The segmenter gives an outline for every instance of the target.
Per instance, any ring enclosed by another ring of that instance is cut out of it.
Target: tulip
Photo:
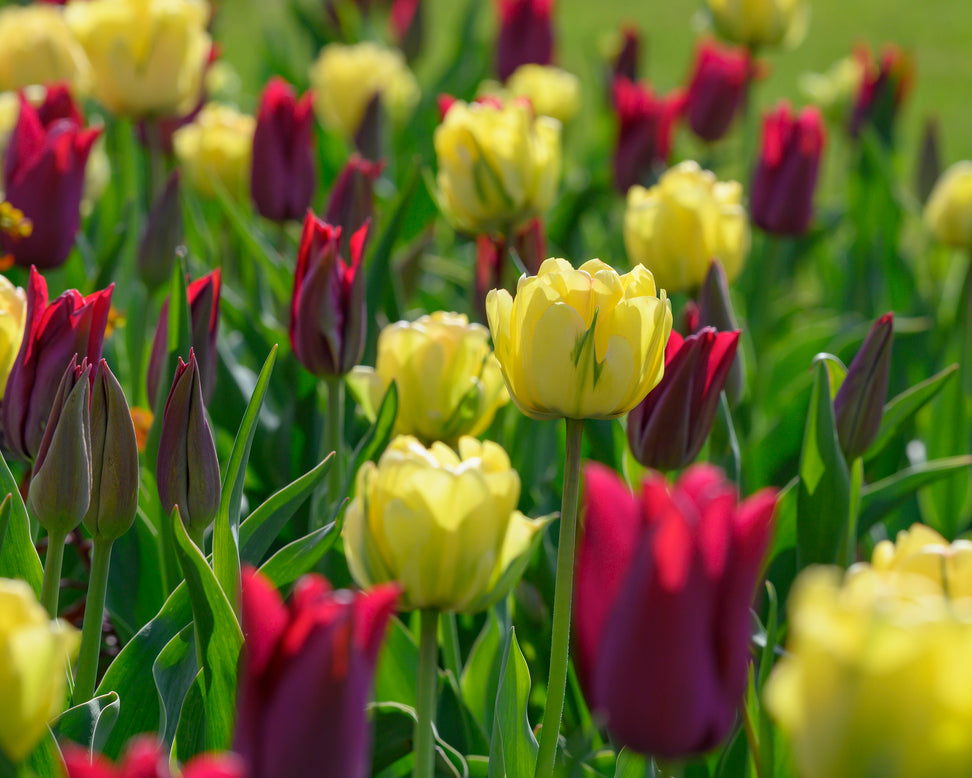
[[[638,66],[641,44],[639,29],[632,25],[626,25],[621,28],[616,52],[612,59],[611,68],[612,83],[617,77],[622,76],[632,83],[638,79]]]
[[[750,235],[746,212],[742,204],[742,186],[736,181],[721,182],[709,171],[702,170],[696,162],[689,160],[667,170],[651,190],[636,185],[628,191],[624,225],[624,242],[630,261],[643,264],[653,273],[659,285],[671,291],[685,291],[700,288],[714,257],[720,261],[730,282],[738,277],[749,249]]]
[[[644,466],[661,470],[672,470],[684,467],[695,459],[708,437],[718,406],[720,394],[728,377],[738,344],[739,332],[718,332],[709,326],[684,339],[673,331],[666,347],[665,372],[661,381],[628,416],[627,431],[629,446],[636,459]]]
[[[945,245],[972,250],[972,161],[960,161],[949,167],[938,180],[928,198],[924,211],[924,221],[926,226],[937,240]]]
[[[307,370],[317,376],[340,376],[346,374],[360,359],[364,349],[366,328],[365,289],[361,261],[369,227],[368,222],[354,234],[350,242],[350,266],[339,254],[342,229],[323,222],[308,211],[303,228],[294,279],[289,334],[294,354]]]
[[[15,286],[4,276],[0,276],[0,399],[2,399],[8,378],[18,353],[25,330],[26,318],[26,296],[23,289]]]
[[[580,681],[592,711],[602,716],[615,742],[639,752],[673,760],[710,750],[729,734],[746,686],[751,622],[750,609],[771,531],[776,495],[767,489],[740,503],[734,487],[717,468],[704,464],[689,468],[670,490],[661,476],[648,476],[639,495],[632,495],[621,479],[604,466],[591,463],[585,468],[585,523],[575,570],[575,661]]]
[[[949,543],[936,531],[922,524],[915,524],[908,530],[899,531],[894,541],[884,539],[875,546],[871,560],[874,570],[895,575],[919,575],[932,582],[941,596],[953,600],[972,597],[972,541],[962,538]]]
[[[217,196],[216,182],[233,197],[242,198],[249,189],[253,141],[256,121],[252,116],[242,114],[230,106],[216,103],[207,103],[193,121],[177,130],[173,136],[173,146],[175,154],[186,175],[187,182],[203,195],[209,197]]]
[[[184,231],[180,198],[180,188],[181,172],[177,167],[170,175],[155,199],[148,214],[139,240],[136,267],[140,278],[150,290],[154,290],[170,280],[178,246],[182,240]]]
[[[506,89],[513,98],[528,98],[537,116],[550,116],[564,124],[576,115],[580,107],[580,80],[572,73],[552,66],[527,63],[516,69],[506,81]]]
[[[74,629],[60,620],[52,621],[38,603],[29,585],[25,581],[0,578],[0,689],[0,749],[9,761],[17,763],[29,755],[47,731],[47,722],[64,710],[66,677],[65,668],[77,650],[78,636]]]
[[[63,750],[67,778],[171,778],[168,749],[158,742],[150,735],[139,735],[129,741],[120,761],[116,766],[99,754],[90,755],[88,751],[68,743]],[[178,774],[183,778],[246,778],[247,774],[243,762],[236,754],[202,754],[190,760]]]
[[[711,41],[705,41],[697,47],[695,64],[687,94],[686,117],[691,130],[703,140],[709,142],[717,141],[726,134],[745,101],[752,70],[751,56],[747,50],[721,46]]]
[[[927,117],[924,123],[914,174],[914,186],[916,195],[921,203],[926,204],[936,183],[942,174],[941,157],[941,135],[937,118],[933,117]]]
[[[250,178],[251,192],[257,211],[266,218],[280,222],[302,218],[311,202],[316,179],[316,173],[313,153],[312,94],[307,92],[298,100],[292,88],[282,78],[276,77],[269,81],[261,96],[253,138],[252,169]]]
[[[211,429],[206,418],[200,382],[200,373],[194,351],[190,349],[189,361],[185,364],[180,357],[163,415],[157,462],[157,486],[163,509],[168,513],[178,506],[180,515],[190,535],[199,545],[204,531],[214,520],[220,503],[221,489],[219,466]]]
[[[800,76],[799,85],[800,90],[812,104],[817,105],[828,120],[846,125],[864,77],[864,64],[859,57],[848,56],[836,61],[825,73],[805,73]]]
[[[500,30],[497,37],[495,69],[500,80],[505,82],[513,72],[522,65],[528,63],[547,65],[552,61],[554,42],[552,19],[553,0],[497,0]]]
[[[893,140],[894,122],[902,104],[913,86],[915,74],[913,58],[896,46],[888,45],[883,49],[879,65],[874,63],[867,47],[860,47],[854,52],[863,73],[850,124],[850,134],[856,138],[865,125],[873,126],[879,138],[887,145]]]
[[[94,365],[100,360],[113,286],[84,297],[75,290],[67,290],[49,305],[46,279],[33,267],[30,272],[27,290],[26,326],[22,343],[9,375],[0,410],[5,444],[20,459],[31,461],[37,454],[60,380],[69,361],[74,354]]]
[[[85,119],[74,99],[68,85],[63,82],[48,84],[43,90],[43,97],[38,104],[33,94],[34,90],[28,90],[31,94],[30,101],[36,109],[37,115],[41,123],[45,128],[50,126],[59,119],[68,119],[79,126],[84,126]]]
[[[72,119],[57,119],[47,126],[43,124],[37,110],[25,97],[21,96],[19,118],[11,136],[4,160],[3,178],[6,198],[33,223],[30,236],[14,239],[0,232],[0,246],[13,255],[17,264],[25,267],[34,264],[41,268],[56,268],[65,261],[73,245],[80,221],[80,204],[85,182],[85,167],[93,145],[101,132],[101,128],[83,129]]]
[[[65,22],[62,10],[35,4],[24,7],[10,6],[0,10],[0,91],[11,91],[34,85],[44,85],[62,81],[68,83],[75,93],[85,93],[90,86],[92,73],[87,57]]]
[[[706,0],[709,12],[719,34],[733,43],[753,49],[763,46],[794,45],[800,41],[805,33],[809,15],[809,4],[804,0]]]
[[[422,0],[393,0],[389,15],[389,27],[393,38],[410,62],[420,53],[424,37],[424,28]]]
[[[672,148],[674,128],[685,107],[685,94],[678,89],[664,97],[656,97],[650,86],[646,84],[633,82],[624,77],[616,77],[612,85],[613,101],[619,124],[618,135],[614,156],[615,186],[622,194],[646,175],[667,164]]]
[[[350,256],[350,239],[363,226],[372,219],[374,207],[373,185],[380,175],[384,167],[384,161],[372,162],[354,153],[349,159],[334,183],[330,193],[324,218],[325,223],[342,229],[341,256]]]
[[[657,297],[653,275],[640,265],[623,276],[598,259],[591,259],[575,270],[567,260],[551,258],[544,261],[536,276],[521,277],[514,298],[504,289],[490,291],[486,301],[488,319],[498,361],[512,399],[521,411],[532,418],[605,419],[616,418],[630,411],[662,379],[665,347],[672,325],[671,306],[663,289]]]
[[[834,400],[835,421],[839,440],[848,462],[863,455],[874,440],[879,430],[887,395],[893,333],[893,313],[887,313],[875,322],[851,364]]]
[[[534,117],[532,109],[521,101],[466,103],[456,100],[449,107],[434,136],[438,170],[436,181],[438,205],[454,228],[467,233],[503,236],[541,214],[551,205],[556,192],[562,165],[560,123],[548,117]]]
[[[326,579],[318,575],[304,576],[296,586],[288,609],[269,581],[253,569],[244,570],[242,590],[242,626],[245,637],[240,673],[234,750],[244,758],[248,778],[289,778],[314,775],[323,778],[363,778],[370,773],[371,735],[366,708],[369,701],[378,653],[400,589],[391,583],[364,592],[332,591]]]
[[[356,367],[348,380],[367,417],[374,420],[383,396],[393,381],[398,389],[398,412],[395,424],[395,433],[415,436],[427,443],[439,440],[452,444],[462,436],[482,434],[491,423],[497,410],[509,401],[499,366],[489,346],[489,331],[481,325],[469,322],[465,315],[439,311],[412,322],[398,322],[383,329],[379,336],[376,368]]]
[[[138,118],[188,114],[199,98],[203,77],[212,42],[206,28],[209,21],[209,4],[201,0],[87,0],[70,3],[65,12],[66,21],[88,56],[94,71],[94,96],[114,114]]]
[[[217,341],[219,318],[221,279],[221,272],[218,268],[210,273],[188,284],[187,293],[190,318],[191,345],[199,367],[204,402],[208,405],[213,395],[217,373],[218,360]],[[152,345],[146,379],[149,401],[155,404],[162,372],[167,360],[168,313],[170,301],[167,297],[160,310],[158,323]]]
[[[826,140],[826,133],[821,115],[815,107],[804,108],[796,117],[785,101],[764,116],[760,155],[751,185],[751,210],[754,223],[770,234],[800,235],[807,231],[813,215],[813,195],[817,180],[821,156]]]

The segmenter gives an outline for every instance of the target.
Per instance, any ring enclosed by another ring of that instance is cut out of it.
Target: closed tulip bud
[[[180,199],[180,188],[181,172],[177,167],[171,173],[162,189],[156,197],[149,212],[139,241],[136,266],[140,278],[150,290],[154,290],[170,280],[175,261],[177,248],[183,239],[184,229]]]
[[[109,540],[117,539],[130,528],[136,516],[139,482],[139,463],[134,424],[123,390],[103,358],[97,365],[90,401],[90,419],[92,486],[90,505],[83,520],[84,526],[93,537]]]
[[[2,399],[8,378],[18,353],[25,330],[26,318],[26,296],[23,289],[15,286],[4,276],[0,276],[0,399]]]
[[[249,191],[255,120],[252,116],[242,114],[231,106],[215,103],[207,103],[193,121],[173,133],[173,147],[176,156],[185,173],[187,182],[201,194],[208,197],[216,196],[216,182],[232,196],[241,199]]]
[[[675,90],[665,97],[657,97],[649,85],[630,81],[623,77],[616,77],[612,85],[613,103],[618,119],[618,133],[614,156],[614,176],[616,188],[623,193],[644,177],[667,165],[672,150],[674,129],[685,107],[685,94],[680,90]]]
[[[672,325],[671,307],[664,290],[658,293],[651,273],[639,265],[623,276],[599,259],[591,259],[575,270],[566,259],[549,258],[541,265],[537,276],[522,276],[514,298],[504,289],[490,291],[485,304],[497,358],[512,399],[521,411],[532,418],[614,419],[633,409],[663,377],[665,347]]]
[[[893,313],[887,313],[875,322],[851,364],[834,400],[835,422],[840,443],[848,462],[862,455],[875,439],[879,429],[887,394],[893,335]]]
[[[752,49],[764,46],[795,45],[801,41],[806,31],[809,15],[809,4],[804,0],[706,0],[715,27],[721,36],[734,43]]]
[[[749,249],[750,235],[747,215],[742,203],[742,186],[736,181],[719,182],[710,171],[703,170],[696,162],[688,160],[666,171],[651,190],[636,185],[628,191],[624,225],[624,240],[630,262],[643,264],[653,273],[659,285],[671,291],[686,291],[698,289],[704,281],[714,257],[720,261],[730,282],[738,277]]]
[[[730,733],[746,687],[751,625],[750,609],[771,532],[776,495],[767,489],[739,503],[735,488],[716,467],[701,464],[691,468],[670,488],[661,476],[650,476],[633,496],[621,479],[601,464],[589,464],[584,472],[584,532],[579,544],[574,580],[574,659],[591,712],[601,715],[616,744],[671,760],[710,750]]]
[[[324,218],[325,223],[342,229],[341,256],[350,256],[350,240],[364,224],[372,219],[374,207],[373,186],[384,168],[384,161],[373,162],[353,153],[337,178],[330,193]]]
[[[553,60],[554,34],[552,20],[553,0],[496,0],[500,26],[496,44],[496,57],[495,66],[497,75],[501,81],[506,81],[514,71],[522,65],[528,63],[547,65]]]
[[[510,95],[516,98],[525,98],[529,100],[537,116],[549,116],[563,123],[567,122],[576,115],[580,107],[581,92],[579,79],[572,73],[553,66],[528,63],[518,67],[506,82],[506,87]]]
[[[376,368],[356,367],[349,377],[351,387],[368,417],[375,418],[383,396],[393,381],[398,390],[398,410],[395,427],[396,433],[416,436],[427,444],[439,440],[453,445],[463,435],[480,435],[490,425],[497,410],[509,401],[498,364],[489,347],[489,331],[481,325],[469,322],[465,315],[440,311],[411,322],[398,322],[383,329],[379,337]]]
[[[61,9],[46,7],[37,3],[23,7],[9,6],[0,10],[0,91],[11,91],[34,85],[41,85],[64,81],[77,93],[85,93],[91,85],[91,67],[83,50],[72,34],[66,23]]]
[[[726,134],[745,100],[753,68],[749,51],[741,48],[722,47],[712,41],[705,41],[697,47],[694,71],[687,91],[686,119],[693,132],[704,141],[711,142],[717,141]]]
[[[473,613],[482,610],[506,594],[522,570],[536,534],[546,524],[541,520],[530,520],[515,510],[520,494],[520,480],[505,451],[495,443],[463,436],[458,443],[458,452],[438,441],[427,450],[412,436],[398,436],[390,444],[377,463],[365,463],[357,473],[356,496],[347,509],[343,534],[349,569],[360,587],[396,580],[403,590],[400,606],[405,609],[433,609]]]
[[[269,81],[261,96],[253,138],[252,169],[250,178],[251,194],[257,211],[266,218],[280,222],[302,218],[311,202],[316,179],[316,174],[313,150],[312,103],[313,95],[308,91],[298,100],[294,91],[283,79],[276,77]]]
[[[364,275],[361,262],[369,228],[368,222],[352,236],[350,243],[350,265],[340,255],[342,229],[323,222],[308,210],[303,227],[294,279],[289,332],[294,354],[306,369],[317,376],[340,376],[346,374],[360,359],[364,349],[366,326]]]
[[[940,133],[938,120],[934,117],[927,117],[924,123],[919,152],[917,156],[915,171],[915,191],[919,202],[926,204],[932,191],[942,172],[940,144]]]
[[[84,359],[79,367],[76,356],[71,360],[60,381],[33,467],[27,501],[32,517],[51,534],[65,535],[79,525],[89,508],[92,485],[91,442],[89,412],[91,366]]]
[[[367,711],[379,650],[400,589],[396,584],[384,584],[363,592],[333,591],[324,577],[313,574],[298,580],[288,608],[270,582],[255,570],[246,569],[242,578],[242,627],[245,637],[240,673],[234,750],[244,758],[248,778],[289,778],[314,775],[323,778],[364,778],[370,774],[371,732]]]
[[[660,470],[676,470],[693,462],[708,437],[719,403],[719,398],[735,356],[739,332],[721,332],[708,327],[684,339],[673,331],[666,347],[665,373],[661,381],[628,415],[627,434],[629,445],[636,459],[644,466]]]
[[[972,541],[962,538],[949,543],[936,531],[922,524],[914,524],[907,530],[898,531],[894,541],[882,540],[875,546],[871,561],[874,570],[900,576],[907,575],[919,575],[932,582],[941,596],[954,600],[972,597]]]
[[[615,77],[622,76],[633,83],[638,79],[641,42],[640,35],[638,28],[632,25],[625,25],[620,31],[616,52],[611,59],[611,69],[612,83]]]
[[[137,735],[126,744],[125,751],[117,764],[113,764],[104,757],[66,742],[62,748],[67,778],[171,778],[174,774],[170,769],[169,749],[157,741],[153,735]],[[193,758],[176,774],[182,778],[247,778],[246,766],[237,754],[225,753],[221,754],[203,754]]]
[[[449,106],[442,122],[435,131],[434,140],[438,169],[436,181],[438,204],[446,218],[455,229],[472,234],[486,233],[501,236],[542,214],[552,204],[559,182],[562,164],[560,123],[548,117],[535,117],[531,108],[521,100],[505,102],[490,100],[471,104],[456,100]]]
[[[972,249],[972,161],[960,161],[950,166],[940,177],[932,190],[924,210],[924,222],[937,241],[956,248]]]
[[[875,62],[868,47],[864,45],[858,47],[854,52],[862,73],[849,128],[851,136],[857,138],[864,126],[872,126],[881,142],[891,146],[894,136],[896,119],[902,104],[913,87],[915,72],[914,61],[911,55],[894,45],[885,45],[879,62]]]
[[[4,160],[3,179],[6,199],[23,213],[33,224],[29,236],[12,237],[0,231],[0,246],[14,257],[16,264],[27,267],[33,264],[43,269],[57,267],[67,259],[80,224],[80,205],[85,183],[85,169],[91,149],[101,132],[101,128],[84,129],[73,119],[57,118],[49,125],[44,125],[37,110],[25,97],[21,95],[19,118],[11,136]]]
[[[183,523],[190,529],[202,533],[214,520],[220,503],[221,485],[219,466],[213,437],[205,412],[202,396],[199,372],[194,351],[190,350],[189,363],[184,363],[180,357],[163,415],[157,462],[157,484],[162,507],[168,514],[177,504]]]
[[[210,273],[188,284],[187,293],[190,318],[190,332],[191,346],[196,356],[204,401],[208,405],[213,395],[217,375],[218,359],[217,342],[220,304],[221,270],[217,268]],[[165,367],[167,356],[168,315],[170,301],[167,297],[161,308],[152,346],[146,377],[146,382],[149,400],[153,405],[157,397],[162,371]]]
[[[27,288],[26,326],[21,346],[10,372],[0,409],[5,445],[21,459],[29,461],[36,457],[60,380],[69,361],[75,354],[95,365],[101,357],[113,286],[84,297],[75,290],[68,290],[48,305],[47,281],[32,267]]]
[[[51,621],[46,611],[37,601],[29,585],[25,581],[0,578],[0,656],[4,657],[0,676],[0,700],[4,701],[0,713],[0,750],[14,765],[29,755],[47,731],[47,722],[64,710],[66,678],[65,668],[77,652],[80,637],[76,630],[60,620]]]
[[[694,325],[687,330],[693,333],[703,327],[711,327],[724,332],[738,330],[739,326],[733,308],[725,272],[721,264],[716,260],[712,260],[699,294],[697,314]],[[743,351],[737,351],[736,357],[732,362],[724,387],[730,407],[735,408],[745,393],[746,373]]]
[[[202,89],[203,76],[212,44],[207,29],[210,14],[208,4],[202,0],[89,0],[70,4],[64,13],[66,21],[88,56],[94,71],[94,96],[114,114],[138,118],[187,114],[195,105]]]

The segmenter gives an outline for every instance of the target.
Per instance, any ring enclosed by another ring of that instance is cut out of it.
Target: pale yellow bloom
[[[575,270],[566,259],[549,258],[542,263],[537,276],[521,276],[514,298],[504,289],[494,289],[487,294],[486,307],[495,350],[508,389],[519,410],[534,418],[617,418],[635,407],[663,377],[664,351],[672,326],[671,307],[664,290],[658,294],[652,274],[641,265],[622,276],[599,259],[591,259]]]
[[[211,10],[206,0],[74,0],[66,7],[65,18],[86,52],[94,70],[93,95],[114,114],[136,117],[186,115],[196,106],[201,93],[202,81],[212,42],[206,29]]]
[[[805,35],[809,17],[809,5],[807,0],[707,0],[707,4],[717,31],[731,42],[750,47],[785,45],[793,46],[799,43]]]
[[[370,102],[378,95],[382,109],[396,123],[402,122],[410,115],[420,96],[420,89],[401,52],[374,42],[363,42],[353,45],[333,43],[324,47],[310,69],[310,80],[314,95],[314,105],[319,119],[325,127],[349,139],[357,132]]]
[[[439,440],[452,444],[463,435],[477,436],[486,430],[499,407],[507,403],[509,399],[498,364],[489,345],[489,331],[481,325],[469,322],[465,315],[440,311],[420,318],[414,322],[398,322],[385,327],[379,335],[376,368],[356,366],[349,376],[348,381],[366,415],[373,420],[384,394],[394,380],[398,391],[398,409],[395,426],[395,433],[413,435],[427,443]]]
[[[972,249],[972,161],[960,161],[952,165],[942,174],[931,193],[925,207],[924,216],[925,223],[936,239],[947,245],[960,248]]]
[[[414,437],[400,436],[392,441],[376,465],[368,462],[358,471],[355,497],[347,509],[343,533],[347,561],[354,580],[363,588],[394,579],[404,588],[400,602],[404,609],[431,608],[446,611],[473,612],[484,609],[504,595],[522,573],[537,533],[546,523],[542,520],[530,520],[516,510],[521,482],[505,451],[495,443],[463,436],[458,442],[458,453],[440,441],[427,449]]]
[[[850,110],[858,94],[864,75],[864,68],[860,58],[855,56],[849,56],[836,61],[825,73],[805,73],[800,76],[798,84],[801,91],[813,103],[819,107],[828,118],[834,121],[847,121]]]
[[[0,91],[15,90],[31,85],[45,85],[60,81],[67,82],[75,93],[85,93],[91,86],[91,67],[84,51],[65,22],[63,8],[35,3],[24,7],[12,6],[0,9]]]
[[[972,541],[960,539],[949,544],[941,535],[925,525],[915,524],[909,530],[899,532],[894,543],[886,539],[877,544],[872,555],[871,564],[875,570],[897,574],[914,574],[923,576],[934,582],[940,593],[951,599],[972,597]]]
[[[742,187],[737,181],[718,181],[714,174],[689,159],[664,172],[656,185],[649,189],[636,185],[628,189],[624,226],[624,240],[630,262],[643,264],[653,273],[657,284],[670,291],[691,291],[699,288],[706,278],[712,258],[720,261],[731,283],[741,272],[750,243],[749,221],[742,201]]]
[[[65,709],[66,671],[77,650],[80,636],[73,628],[61,621],[51,621],[36,599],[29,585],[19,580],[0,579],[0,701],[0,747],[9,759],[16,762],[27,756],[41,739],[49,720]]]
[[[3,395],[7,379],[20,348],[25,328],[26,316],[26,296],[23,289],[15,286],[4,276],[0,276],[0,399]]]
[[[551,117],[565,123],[576,115],[580,107],[580,81],[574,74],[556,67],[529,63],[520,66],[507,80],[506,87],[510,96],[529,99],[537,115]]]
[[[182,127],[174,133],[173,144],[176,156],[187,176],[189,184],[206,196],[216,196],[214,181],[218,181],[229,194],[239,197],[248,197],[253,137],[256,123],[254,117],[241,113],[231,106],[215,103],[208,103],[191,123]]]

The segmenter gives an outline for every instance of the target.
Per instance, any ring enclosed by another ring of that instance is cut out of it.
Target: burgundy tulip
[[[353,154],[350,158],[334,183],[330,193],[324,218],[325,222],[333,226],[342,228],[341,256],[348,256],[350,252],[350,239],[373,215],[374,203],[373,186],[385,167],[384,161],[372,162],[357,154]]]
[[[101,132],[101,128],[83,129],[75,117],[79,115],[76,109],[69,110],[55,93],[55,101],[44,112],[53,120],[48,124],[44,123],[38,110],[21,93],[19,118],[12,132],[4,161],[3,181],[6,199],[31,221],[33,228],[30,236],[15,238],[0,232],[0,247],[14,257],[16,264],[26,267],[33,264],[43,269],[57,267],[67,259],[73,245],[80,221],[80,204],[83,191],[85,168],[91,148]]]
[[[48,305],[47,280],[32,266],[27,287],[27,307],[24,337],[8,378],[0,409],[5,444],[19,458],[30,461],[37,455],[60,379],[72,357],[77,353],[79,361],[87,358],[89,364],[97,364],[101,357],[113,285],[84,297],[76,290],[68,290]]]
[[[85,121],[83,116],[73,99],[69,86],[65,83],[56,83],[46,87],[42,103],[36,106],[36,111],[42,125],[48,127],[59,119],[67,119],[72,121],[80,127],[84,127]]]
[[[476,239],[477,252],[475,290],[475,295],[482,321],[485,321],[485,297],[491,289],[505,287],[513,290],[506,267],[512,267],[512,263],[508,264],[508,254],[505,239],[483,234],[479,234]],[[545,229],[541,219],[536,217],[515,233],[513,247],[524,269],[530,274],[536,274],[542,261],[547,257]],[[515,268],[514,279],[520,275],[520,271]]]
[[[506,81],[513,72],[523,64],[532,63],[547,65],[552,62],[554,39],[552,20],[553,0],[496,0],[500,26],[496,51],[496,71],[500,81]]]
[[[296,357],[307,370],[317,376],[337,376],[346,374],[361,358],[364,346],[366,320],[364,278],[361,261],[369,226],[367,222],[350,239],[350,264],[346,264],[340,253],[342,229],[321,221],[309,210],[303,228],[295,273],[289,332],[291,344]]]
[[[590,708],[602,716],[616,744],[667,759],[676,759],[712,749],[729,733],[745,689],[750,649],[750,608],[771,531],[776,494],[766,489],[739,504],[735,488],[715,466],[693,465],[671,488],[659,474],[648,477],[634,496],[619,477],[603,465],[591,463],[585,468],[584,501],[586,520],[576,562],[574,600],[575,662]]]
[[[687,94],[686,117],[691,130],[704,141],[713,142],[720,139],[726,134],[745,99],[752,68],[750,54],[746,49],[721,46],[710,40],[705,40],[697,48],[694,68]]]
[[[633,25],[624,25],[620,31],[621,43],[618,51],[611,64],[611,70],[612,80],[618,76],[622,76],[633,82],[637,80],[641,43],[639,29]]]
[[[191,331],[191,345],[198,361],[204,402],[208,405],[213,395],[215,385],[218,362],[217,343],[221,281],[221,272],[219,268],[190,283],[187,288]],[[167,354],[168,313],[170,301],[167,297],[161,309],[150,356],[146,379],[149,401],[154,404],[156,399],[162,371],[165,366]]]
[[[246,569],[242,580],[242,626],[246,638],[241,661],[234,750],[244,758],[250,778],[289,778],[312,775],[321,778],[362,778],[370,773],[370,730],[366,709],[370,697],[377,656],[400,589],[396,584],[383,584],[365,592],[332,591],[326,579],[316,574],[298,580],[288,608],[270,582],[255,570]]]
[[[784,101],[764,117],[761,148],[751,187],[751,212],[754,223],[771,234],[800,235],[808,230],[813,214],[813,196],[817,180],[821,157],[826,141],[826,133],[820,112],[814,107],[804,108],[796,117],[792,114],[789,104]]]
[[[858,47],[854,54],[862,66],[863,76],[851,118],[850,131],[852,137],[858,137],[862,128],[868,124],[872,125],[880,138],[889,145],[892,140],[895,119],[914,82],[915,70],[913,58],[897,46],[888,45],[883,48],[879,64],[873,61],[870,50],[865,46]]]
[[[96,753],[93,758],[87,750],[66,742],[62,750],[68,778],[172,778],[168,751],[150,735],[141,735],[130,740],[121,761],[116,765]],[[222,754],[203,754],[192,759],[182,769],[180,778],[246,778],[245,765],[236,754]]]
[[[393,0],[389,16],[389,25],[393,38],[404,52],[407,59],[412,60],[420,53],[424,38],[424,28],[422,0]]]
[[[316,176],[313,148],[313,95],[309,90],[298,100],[292,87],[282,78],[274,77],[268,83],[261,96],[253,140],[251,179],[251,193],[256,209],[262,216],[277,222],[300,219],[310,204],[314,191]]]
[[[684,110],[685,96],[681,90],[675,90],[665,97],[657,97],[649,85],[642,83],[636,83],[624,77],[617,77],[613,84],[613,103],[619,122],[618,138],[614,158],[615,182],[617,189],[623,193],[644,176],[667,164],[672,148],[675,125]]]
[[[685,330],[693,333],[704,327],[712,327],[720,331],[732,331],[739,328],[732,304],[727,277],[721,264],[716,258],[710,262],[710,267],[699,293],[695,321]],[[724,387],[730,408],[735,408],[741,400],[745,392],[746,383],[745,353],[737,350],[736,357],[732,362]]]
[[[153,291],[171,279],[179,245],[184,239],[184,228],[180,198],[181,170],[174,167],[162,188],[156,195],[147,216],[140,236],[136,258],[136,269],[140,278],[149,290]]]

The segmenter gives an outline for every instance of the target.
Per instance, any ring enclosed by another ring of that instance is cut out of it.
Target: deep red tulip
[[[257,211],[266,218],[279,222],[301,219],[310,204],[316,181],[316,173],[313,149],[313,95],[309,90],[298,100],[292,87],[280,77],[274,77],[269,82],[261,95],[253,141],[251,180],[251,193]]]
[[[295,273],[289,332],[294,354],[306,369],[317,376],[336,376],[346,374],[361,358],[364,349],[366,318],[364,280],[362,269],[362,255],[369,227],[367,222],[350,239],[350,264],[346,263],[340,253],[342,230],[320,220],[308,211],[303,228]]]
[[[694,68],[687,94],[686,115],[688,125],[697,136],[709,143],[718,140],[726,134],[744,101],[752,70],[750,53],[745,49],[721,46],[710,40],[701,42],[697,49]]]
[[[407,59],[412,60],[420,53],[424,38],[424,28],[422,0],[393,0],[389,18],[389,24],[392,36],[404,53]]]
[[[637,80],[638,74],[638,66],[641,44],[639,29],[633,25],[624,25],[620,31],[621,39],[621,44],[618,51],[611,64],[611,70],[612,80],[618,76],[622,76],[633,82]]]
[[[64,83],[56,83],[46,87],[43,102],[36,106],[37,115],[44,127],[48,127],[59,119],[69,119],[81,127],[85,126],[85,120],[73,98],[69,86]]]
[[[249,778],[289,778],[312,775],[321,778],[362,778],[369,774],[371,733],[366,712],[378,653],[400,590],[396,584],[379,585],[366,592],[333,591],[321,575],[306,576],[297,583],[288,608],[268,580],[252,568],[244,571],[242,590],[242,624],[245,640],[240,672],[234,749],[245,759]]]
[[[73,245],[80,221],[80,204],[83,191],[85,168],[90,151],[102,128],[83,129],[76,119],[61,116],[66,113],[71,117],[79,115],[76,110],[69,110],[55,92],[54,101],[44,113],[54,119],[48,124],[44,123],[38,110],[21,93],[19,118],[12,132],[4,161],[3,181],[6,199],[32,222],[32,233],[26,237],[15,237],[0,232],[0,247],[14,257],[16,264],[26,267],[33,264],[43,269],[57,267],[67,259]]]
[[[77,354],[79,360],[86,358],[90,364],[97,364],[101,357],[113,286],[84,297],[76,290],[68,290],[49,304],[46,279],[32,266],[28,282],[25,332],[17,357],[10,372],[0,407],[5,445],[21,459],[31,461],[36,456],[60,380],[71,358]]]
[[[497,42],[495,68],[500,81],[506,81],[513,72],[523,64],[532,63],[547,65],[552,62],[554,39],[552,20],[553,0],[496,0],[500,26]]]
[[[826,132],[821,114],[816,107],[805,107],[796,117],[792,114],[789,104],[784,101],[764,117],[760,154],[751,185],[751,212],[754,223],[767,232],[774,234],[802,235],[809,227],[813,214],[813,198],[822,154],[826,141]]]
[[[507,260],[508,262],[506,240],[481,233],[476,239],[477,253],[475,287],[475,296],[483,321],[485,321],[485,297],[491,289],[508,286]],[[547,258],[545,229],[541,219],[536,217],[515,233],[513,247],[521,263],[528,274],[536,274],[542,261]],[[515,270],[514,279],[520,275],[520,270]]]
[[[69,743],[62,749],[68,778],[172,778],[167,750],[151,736],[138,736],[130,741],[120,762],[116,766],[101,755],[89,756],[88,751]],[[243,761],[236,754],[206,754],[195,757],[182,768],[181,778],[245,778],[246,773]]]
[[[770,535],[776,495],[767,489],[740,503],[735,488],[718,469],[708,465],[693,466],[671,487],[658,475],[647,477],[638,494],[632,496],[623,481],[603,465],[591,463],[584,470],[584,533],[578,549],[574,593],[575,663],[591,709],[603,717],[616,743],[644,753],[672,760],[712,749],[729,733],[745,689],[750,649],[750,609]]]
[[[384,161],[372,162],[357,154],[353,154],[350,158],[334,183],[330,193],[324,218],[325,222],[342,230],[341,255],[347,257],[350,253],[350,238],[373,216],[374,204],[373,186],[383,170],[385,165]]]
[[[675,90],[665,97],[657,97],[648,84],[633,82],[624,77],[617,77],[613,84],[613,103],[619,122],[618,138],[614,157],[615,185],[622,193],[657,167],[666,165],[671,153],[675,126],[685,107],[685,94],[680,90]]]
[[[850,133],[855,138],[866,124],[872,125],[880,138],[889,145],[892,140],[895,119],[914,82],[915,72],[914,58],[895,45],[887,45],[883,48],[879,64],[873,61],[869,48],[865,45],[857,48],[854,54],[862,66],[863,76],[851,118]]]

